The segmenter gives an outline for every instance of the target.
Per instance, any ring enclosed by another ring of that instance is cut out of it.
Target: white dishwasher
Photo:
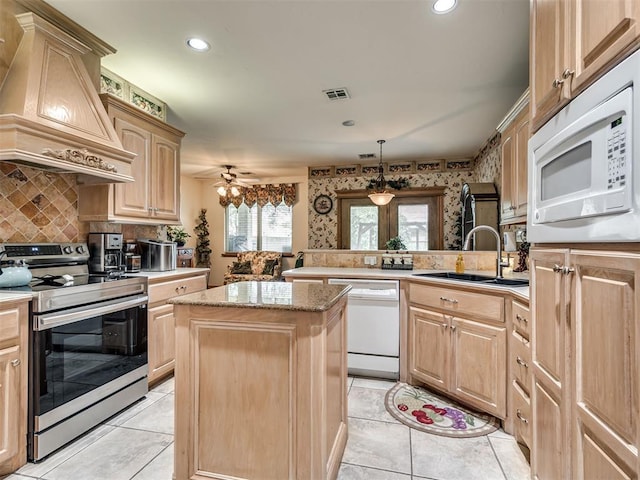
[[[400,333],[399,310],[399,282],[392,280],[334,279],[329,279],[328,284],[351,285],[352,288],[348,294],[347,315],[347,329],[348,370],[350,374],[395,379],[399,379],[399,339]]]

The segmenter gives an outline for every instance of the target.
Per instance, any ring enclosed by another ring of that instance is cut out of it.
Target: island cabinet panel
[[[432,285],[415,283],[409,285],[409,320],[408,335],[409,383],[425,383],[469,405],[501,418],[505,418],[507,413],[506,403],[506,327],[504,323],[504,297]]]
[[[11,473],[26,463],[27,409],[27,375],[28,365],[27,361],[28,343],[28,299],[20,302],[0,302],[0,457],[0,476]]]
[[[297,353],[295,337],[296,327],[292,325],[228,324],[213,322],[197,323],[193,325],[193,345],[198,361],[194,367],[195,408],[200,414],[193,433],[196,441],[196,470],[220,476],[229,475],[238,478],[259,478],[265,469],[278,479],[292,478],[297,468],[292,459],[295,436],[294,425],[288,420],[294,416],[297,393],[295,378],[296,370],[291,368]],[[238,379],[254,379],[240,387]],[[241,350],[247,354],[238,355]]]
[[[177,323],[176,401],[176,480],[231,479],[291,480],[300,479],[336,479],[347,438],[346,294],[338,302],[325,311],[302,311],[262,308],[243,308],[178,304],[174,305]]]

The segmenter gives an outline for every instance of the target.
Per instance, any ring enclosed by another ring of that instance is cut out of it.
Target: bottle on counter
[[[455,267],[455,273],[460,274],[464,273],[465,269],[464,259],[462,254],[460,253],[459,253],[456,260]]]

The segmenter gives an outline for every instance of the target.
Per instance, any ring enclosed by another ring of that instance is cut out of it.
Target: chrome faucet
[[[484,225],[480,225],[471,229],[468,233],[465,240],[462,250],[467,251],[469,248],[472,235],[479,231],[488,231],[494,234],[496,238],[497,245],[496,252],[497,250],[496,273],[497,278],[502,278],[502,268],[509,266],[508,262],[503,262],[501,257],[502,251],[501,245],[500,236],[496,229],[490,226]]]

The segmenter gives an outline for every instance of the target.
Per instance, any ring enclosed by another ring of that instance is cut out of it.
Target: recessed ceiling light
[[[187,39],[186,44],[191,48],[198,51],[206,51],[210,49],[210,47],[209,43],[204,40],[203,40],[199,38],[194,37]]]
[[[353,126],[355,125],[355,121],[353,120],[347,120],[341,123],[343,124],[341,125],[346,126]]]
[[[455,8],[457,4],[457,0],[436,0],[433,4],[432,10],[437,14],[443,14],[451,12]]]

